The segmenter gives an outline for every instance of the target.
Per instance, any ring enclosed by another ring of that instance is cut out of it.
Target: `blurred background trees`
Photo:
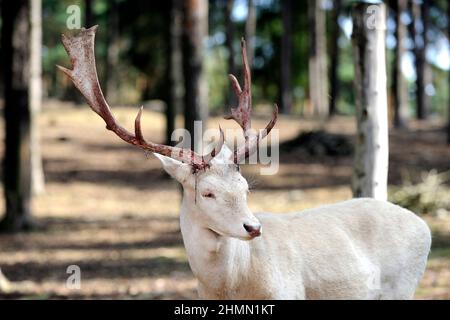
[[[3,186],[5,202],[5,214],[0,223],[0,229],[4,231],[17,231],[29,228],[32,224],[32,220],[30,203],[31,199],[31,140],[32,114],[30,101],[31,61],[30,49],[31,41],[30,37],[31,31],[31,8],[29,0],[22,0],[11,3],[1,2],[2,25],[1,32],[1,53],[4,93],[5,145],[3,164]]]
[[[179,84],[175,90],[186,98],[184,102],[192,104],[194,100],[191,95],[201,96],[196,109],[184,108],[198,114],[194,118],[206,117],[207,112],[221,112],[229,100],[229,85],[226,75],[240,70],[241,66],[238,49],[240,37],[246,37],[253,68],[256,105],[262,105],[270,101],[279,101],[283,112],[297,114],[354,114],[354,95],[352,91],[353,67],[350,39],[351,30],[350,1],[312,1],[308,3],[292,1],[235,0],[231,1],[220,0],[184,2],[181,10],[175,0],[157,3],[140,0],[117,0],[113,1],[87,0],[77,2],[85,14],[85,19],[101,26],[97,41],[100,81],[109,84],[104,86],[110,98],[122,104],[135,104],[143,100],[161,99],[167,102],[175,80],[170,81],[169,70],[178,59],[184,61],[183,72],[189,80],[184,83],[189,88],[184,95]],[[390,103],[393,122],[398,126],[404,126],[408,114],[423,120],[428,116],[446,116],[448,107],[446,71],[449,67],[448,49],[446,1],[403,1],[391,0],[386,2],[389,8],[387,38],[389,84],[392,89]],[[44,35],[43,68],[44,95],[51,98],[78,99],[70,85],[56,74],[53,64],[64,63],[65,56],[59,41],[59,34],[66,30],[67,8],[72,2],[43,0]],[[184,111],[178,99],[170,103],[179,113]],[[177,40],[177,24],[182,23],[183,41]],[[206,89],[198,89],[197,79],[206,79]],[[177,51],[181,45],[185,59]]]
[[[249,60],[252,65],[255,112],[266,111],[270,101],[279,101],[281,113],[308,118],[317,117],[323,120],[332,115],[355,115],[355,60],[351,46],[352,19],[350,1],[226,0],[173,0],[162,2],[139,0],[93,0],[63,1],[44,0],[34,2],[31,10],[29,1],[18,1],[28,10],[26,22],[14,20],[18,4],[12,5],[3,1],[2,20],[2,67],[6,123],[5,192],[12,188],[19,191],[18,176],[33,181],[33,190],[40,193],[44,187],[39,147],[39,134],[33,122],[40,107],[40,98],[83,102],[76,90],[67,79],[58,75],[54,65],[67,63],[67,57],[60,42],[60,33],[67,32],[68,6],[77,5],[82,13],[82,26],[101,25],[96,40],[97,65],[101,84],[109,101],[113,104],[128,105],[147,104],[156,110],[165,111],[166,141],[170,142],[177,115],[184,115],[184,125],[192,134],[195,120],[206,121],[209,114],[220,114],[235,104],[226,74],[233,73],[239,76],[242,67],[239,52],[239,41],[243,36],[247,39]],[[385,2],[388,8],[386,39],[390,123],[396,128],[407,128],[410,119],[446,119],[450,124],[448,88],[450,82],[447,74],[450,67],[448,31],[448,3],[442,0],[424,1],[389,0]],[[25,99],[14,90],[21,90],[32,98]],[[33,157],[25,152],[32,143]],[[22,169],[14,168],[14,164],[21,163]],[[12,81],[17,73],[19,81]],[[26,200],[28,192],[23,190]],[[21,110],[21,116],[14,110]]]
[[[120,122],[132,129],[136,106],[145,105],[144,132],[156,141],[170,143],[174,128],[186,127],[193,131],[194,120],[208,120],[211,127],[232,125],[221,118],[236,102],[226,74],[232,73],[241,79],[240,39],[245,36],[252,68],[254,116],[254,128],[264,127],[274,101],[278,103],[281,113],[277,125],[280,130],[280,168],[276,176],[259,176],[256,166],[242,166],[243,173],[259,184],[249,199],[252,210],[281,212],[296,211],[350,198],[351,176],[357,172],[353,158],[356,144],[367,145],[355,123],[368,111],[369,118],[388,109],[389,129],[389,200],[424,215],[433,230],[433,250],[423,291],[417,296],[449,298],[450,194],[450,103],[449,2],[444,0],[386,0],[385,64],[387,75],[383,110],[371,111],[356,99],[369,91],[364,85],[356,89],[356,70],[369,69],[380,62],[358,64],[352,46],[354,0],[295,1],[291,0],[174,0],[160,1],[135,0],[2,0],[1,5],[1,26],[0,103],[5,121],[0,121],[3,144],[2,190],[6,201],[0,202],[0,228],[7,231],[20,231],[35,226],[33,216],[46,227],[29,234],[0,235],[0,268],[11,281],[34,280],[34,286],[18,296],[49,297],[48,289],[59,297],[74,294],[85,297],[127,297],[144,294],[144,298],[195,298],[194,282],[186,261],[178,224],[179,188],[162,174],[159,163],[152,157],[144,160],[142,153],[127,147],[106,133],[101,122],[88,108],[74,85],[54,68],[56,64],[69,66],[68,58],[60,40],[61,33],[71,33],[66,21],[79,10],[80,27],[100,26],[96,36],[96,59],[100,83]],[[66,265],[85,265],[82,293],[68,293],[63,285]],[[0,298],[6,283],[0,272]],[[365,158],[372,168],[375,164],[370,155]],[[373,152],[378,141],[371,138]]]

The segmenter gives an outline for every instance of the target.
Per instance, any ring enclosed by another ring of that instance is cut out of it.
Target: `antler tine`
[[[248,95],[248,106],[249,112],[250,112],[252,105],[252,100],[251,102],[252,97],[251,86],[251,73],[249,65],[247,55],[246,42],[243,37],[241,39],[242,60],[242,62],[244,70],[244,91],[246,91]]]
[[[138,141],[142,144],[146,144],[146,142],[143,136],[141,128],[141,118],[143,111],[143,106],[141,106],[135,119],[135,136]]]
[[[209,155],[202,156],[189,149],[184,149],[145,141],[141,128],[141,119],[143,107],[140,108],[135,120],[135,132],[132,134],[118,123],[112,113],[110,108],[103,95],[98,79],[95,60],[94,44],[95,42],[95,35],[98,25],[88,29],[82,28],[79,34],[75,36],[68,36],[62,35],[62,42],[71,60],[73,68],[72,70],[60,66],[56,66],[69,77],[77,88],[83,95],[86,99],[92,110],[95,112],[105,121],[107,129],[112,131],[123,140],[129,143],[146,150],[168,156],[180,161],[191,164],[195,172],[208,166],[211,159],[218,154],[223,144],[223,133],[221,129],[221,141],[213,150]]]
[[[251,127],[251,75],[250,70],[247,59],[246,48],[246,42],[242,37],[241,42],[242,58],[244,73],[244,86],[242,90],[238,81],[234,75],[230,74],[229,77],[234,91],[238,99],[238,104],[237,108],[231,108],[231,114],[225,117],[225,119],[233,119],[240,125],[244,132],[248,131]]]
[[[252,96],[251,85],[251,72],[247,57],[246,42],[242,37],[241,42],[241,46],[242,56],[244,85],[242,90],[238,81],[235,76],[230,74],[229,77],[234,91],[238,99],[238,108],[231,108],[231,114],[225,117],[225,119],[233,119],[240,125],[243,130],[245,141],[244,145],[233,152],[233,161],[237,163],[253,154],[257,149],[260,140],[266,137],[276,123],[278,115],[278,108],[275,103],[272,119],[261,133],[257,134],[251,129]]]

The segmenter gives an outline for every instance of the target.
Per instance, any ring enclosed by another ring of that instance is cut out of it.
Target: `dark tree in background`
[[[291,65],[292,56],[292,0],[283,0],[281,4],[282,4],[282,14],[283,30],[281,44],[281,95],[281,112],[286,113],[290,113],[292,105],[292,93],[291,76],[292,64]]]
[[[252,66],[254,57],[255,43],[256,25],[257,21],[255,3],[254,5],[254,0],[247,0],[247,7],[248,11],[245,26],[245,37],[247,44],[247,54],[249,65]]]
[[[107,101],[112,104],[115,104],[119,102],[119,75],[117,71],[119,67],[120,44],[119,18],[118,5],[117,0],[111,0],[108,2],[107,15],[107,20],[108,24],[106,29],[107,33],[107,40],[106,67],[105,71],[106,91]]]
[[[93,4],[94,0],[85,0],[85,27],[88,28],[94,25],[93,6]]]
[[[414,48],[416,75],[416,110],[417,118],[422,120],[427,118],[429,110],[429,100],[425,91],[429,78],[429,67],[426,61],[426,53],[428,38],[427,40],[427,35],[429,20],[429,0],[423,0],[421,4],[412,1],[410,6],[412,11],[413,21]],[[420,23],[423,27],[418,28]]]
[[[235,25],[231,18],[233,6],[234,6],[234,0],[226,1],[225,12],[225,23],[226,35],[225,44],[228,51],[228,74],[236,74],[235,55],[234,48],[233,43],[234,45]],[[228,112],[230,106],[236,106],[237,100],[230,87],[228,91],[227,100],[225,107],[225,111]]]
[[[183,0],[171,0],[170,15],[169,40],[168,38],[169,48],[168,66],[169,74],[169,97],[168,102],[166,105],[166,144],[172,145],[171,136],[175,128],[175,122],[177,113],[183,109],[183,94],[184,90],[183,85],[182,39],[183,27]]]
[[[407,85],[406,80],[402,73],[401,66],[402,57],[405,52],[405,45],[404,40],[407,36],[407,29],[401,18],[402,14],[407,10],[407,0],[395,0],[392,4],[393,6],[392,11],[396,24],[395,32],[396,44],[394,55],[393,68],[392,74],[393,78],[392,84],[393,94],[394,118],[394,126],[397,128],[402,128],[406,127],[408,115],[408,108]]]
[[[194,134],[194,121],[201,120],[205,129],[208,115],[207,94],[207,85],[204,78],[204,52],[203,41],[208,34],[208,4],[207,0],[187,0],[183,2],[184,15],[183,32],[183,63],[185,91],[184,98],[184,105],[185,127],[191,134],[191,148],[197,148],[203,137],[198,133]]]
[[[30,124],[31,112],[29,102],[29,85],[30,75],[29,71],[30,49],[30,5],[29,0],[16,0],[14,1],[1,1],[1,8],[2,22],[1,37],[4,93],[5,141],[5,153],[3,165],[3,184],[6,203],[6,214],[0,224],[1,230],[17,231],[29,228],[32,224],[30,203],[31,189],[31,169]]]
[[[332,22],[333,26],[331,39],[330,58],[331,63],[330,68],[330,92],[329,111],[329,115],[332,116],[337,113],[337,101],[339,89],[339,81],[337,72],[339,63],[339,43],[340,29],[338,21],[339,15],[341,11],[342,7],[342,0],[337,0],[333,2],[334,6],[332,16]]]

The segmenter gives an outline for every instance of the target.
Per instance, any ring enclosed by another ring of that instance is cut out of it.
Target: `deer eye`
[[[202,196],[206,198],[210,198],[215,199],[215,195],[211,192],[206,192],[202,193]]]

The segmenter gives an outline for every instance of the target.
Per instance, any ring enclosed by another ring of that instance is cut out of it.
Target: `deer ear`
[[[186,183],[191,174],[192,169],[190,165],[188,164],[183,163],[180,161],[173,159],[169,157],[154,153],[154,154],[161,162],[165,171],[179,182],[182,184]]]

